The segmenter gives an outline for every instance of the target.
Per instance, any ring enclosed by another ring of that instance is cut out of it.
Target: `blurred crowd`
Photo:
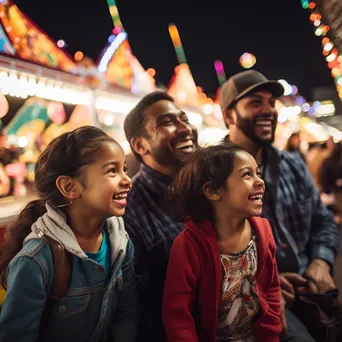
[[[300,132],[294,132],[289,138],[286,145],[286,150],[296,154],[305,161],[316,185],[321,195],[322,200],[334,214],[335,221],[340,225],[342,222],[342,141],[334,142],[333,138],[329,137],[326,141],[311,143],[305,151],[302,147],[303,143]]]

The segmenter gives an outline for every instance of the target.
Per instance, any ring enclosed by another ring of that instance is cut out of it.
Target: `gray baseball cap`
[[[222,85],[220,93],[220,105],[222,110],[224,110],[231,106],[244,96],[258,88],[264,88],[270,91],[275,97],[279,97],[283,95],[284,89],[282,85],[278,82],[274,80],[268,80],[264,75],[259,72],[255,70],[248,70],[236,74],[232,76]]]

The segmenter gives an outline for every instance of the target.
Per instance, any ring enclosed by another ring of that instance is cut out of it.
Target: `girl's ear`
[[[208,199],[212,201],[219,201],[222,199],[221,192],[220,190],[216,191],[213,191],[212,186],[213,185],[209,182],[207,182],[203,185],[202,190],[203,188],[203,192]]]
[[[70,177],[66,176],[59,176],[56,181],[56,185],[58,189],[63,196],[68,199],[73,200],[80,197],[80,195],[78,187],[75,180]]]

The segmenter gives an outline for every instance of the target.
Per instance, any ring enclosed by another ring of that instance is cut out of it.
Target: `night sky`
[[[269,78],[278,79],[283,78],[299,87],[299,92],[310,100],[312,87],[323,85],[333,86],[333,80],[321,51],[320,39],[314,35],[307,10],[302,9],[300,0],[275,1],[265,0],[213,0],[205,2],[185,0],[166,1],[162,0],[116,0],[124,27],[129,35],[129,39],[133,52],[145,68],[154,67],[157,72],[157,80],[166,85],[171,79],[177,60],[168,31],[168,24],[172,22],[176,24],[179,30],[186,56],[196,83],[203,88],[206,93],[211,94],[215,93],[218,86],[218,82],[213,65],[214,59],[222,59],[227,76],[243,70],[239,63],[241,53],[248,52],[254,53],[258,61],[254,68],[262,72]],[[104,47],[113,27],[106,0],[96,0],[91,2],[83,0],[60,0],[56,1],[30,0],[15,1],[21,10],[54,39],[64,39],[68,45],[66,49],[73,55],[78,49],[96,61]]]

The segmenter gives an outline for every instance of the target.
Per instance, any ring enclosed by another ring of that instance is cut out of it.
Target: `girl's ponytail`
[[[6,229],[4,237],[4,242],[1,247],[0,252],[0,276],[2,285],[6,290],[7,282],[7,269],[10,262],[13,258],[22,248],[24,239],[30,234],[32,224],[41,216],[46,212],[45,204],[44,200],[39,199],[28,203],[18,216]]]

